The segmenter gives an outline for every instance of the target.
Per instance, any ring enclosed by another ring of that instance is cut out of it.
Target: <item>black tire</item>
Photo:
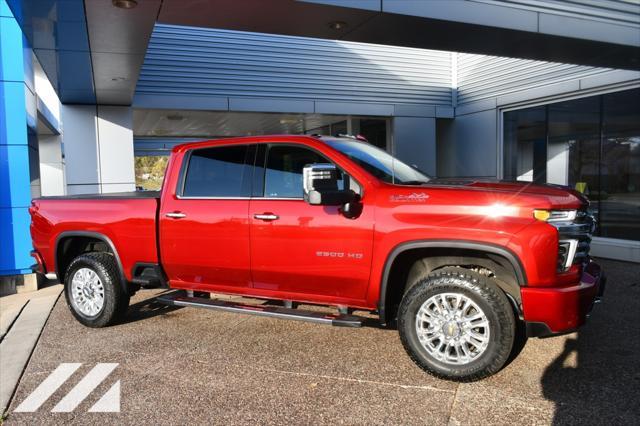
[[[417,280],[404,296],[399,307],[398,320],[398,329],[403,346],[413,361],[424,370],[440,378],[456,381],[474,381],[495,374],[505,365],[512,351],[516,330],[516,320],[511,306],[506,296],[490,278],[466,269],[455,267],[446,267]],[[441,361],[429,353],[419,340],[416,328],[416,317],[420,308],[430,297],[441,293],[456,293],[464,295],[477,305],[484,313],[489,323],[489,342],[482,353],[467,363],[461,364],[454,364]]]
[[[113,324],[122,318],[126,313],[129,304],[130,296],[122,289],[119,269],[114,256],[109,253],[100,252],[84,253],[76,258],[70,264],[65,276],[65,296],[68,307],[76,319],[85,326],[96,328],[104,327]],[[72,288],[72,279],[75,273],[82,268],[87,268],[96,273],[103,285],[104,289],[104,300],[102,308],[96,315],[89,316],[81,312],[77,306],[73,303]]]

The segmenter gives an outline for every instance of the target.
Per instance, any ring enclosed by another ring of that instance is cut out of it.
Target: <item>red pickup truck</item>
[[[397,326],[402,342],[411,358],[423,369],[435,375],[454,380],[474,380],[495,373],[506,363],[520,334],[539,337],[569,332],[582,325],[604,288],[604,278],[598,265],[587,255],[594,221],[587,211],[588,201],[576,191],[555,186],[514,183],[433,179],[370,144],[354,138],[286,135],[238,138],[185,144],[174,147],[161,191],[39,198],[31,205],[34,268],[43,273],[55,273],[64,284],[67,304],[81,324],[96,328],[112,324],[125,315],[130,297],[141,288],[176,288],[159,299],[164,303],[224,310],[346,326],[360,326],[364,319],[353,312],[366,311],[378,316],[381,324]],[[232,302],[209,297],[212,293],[240,295],[267,301],[263,304]],[[298,308],[299,303],[337,307],[334,313]]]

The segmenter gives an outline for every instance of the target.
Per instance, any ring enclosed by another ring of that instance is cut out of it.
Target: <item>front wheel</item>
[[[120,278],[117,264],[113,255],[109,253],[94,252],[84,254],[77,257],[70,264],[65,277],[65,298],[70,309],[75,318],[84,325],[90,327],[104,327],[112,324],[121,318],[126,312],[129,302],[129,295],[124,292],[120,284]]]
[[[510,303],[503,292],[486,276],[459,267],[447,267],[436,271],[415,283],[403,297],[398,314],[398,327],[402,343],[413,361],[423,369],[438,377],[458,381],[472,381],[494,374],[504,366],[512,350],[516,328],[516,323]]]

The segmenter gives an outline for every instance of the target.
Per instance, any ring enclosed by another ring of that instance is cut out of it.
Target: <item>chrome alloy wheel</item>
[[[490,333],[489,322],[486,315],[478,305],[465,295],[458,293],[441,293],[431,297],[422,304],[416,316],[416,330],[420,343],[428,353],[439,361],[447,364],[458,365],[467,364],[476,359],[486,350],[490,340]]]
[[[104,304],[104,287],[99,277],[92,269],[86,268],[80,268],[74,273],[71,284],[72,286],[71,292],[73,304],[77,311],[88,317],[95,317],[102,311]]]

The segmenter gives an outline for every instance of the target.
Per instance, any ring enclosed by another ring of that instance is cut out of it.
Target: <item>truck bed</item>
[[[31,208],[32,220],[31,231],[34,247],[43,257],[47,272],[56,272],[56,252],[67,239],[73,236],[81,236],[85,238],[97,238],[117,249],[117,256],[121,262],[125,278],[131,279],[133,267],[139,262],[154,264],[158,262],[156,219],[160,200],[160,193],[156,191],[139,191],[135,192],[100,194],[88,194],[64,196],[42,197],[33,200]]]
[[[121,192],[97,194],[82,194],[58,196],[45,196],[34,199],[37,200],[63,200],[67,199],[72,200],[97,199],[105,198],[106,199],[141,199],[154,198],[159,199],[161,192],[159,191],[132,191],[130,192]]]

